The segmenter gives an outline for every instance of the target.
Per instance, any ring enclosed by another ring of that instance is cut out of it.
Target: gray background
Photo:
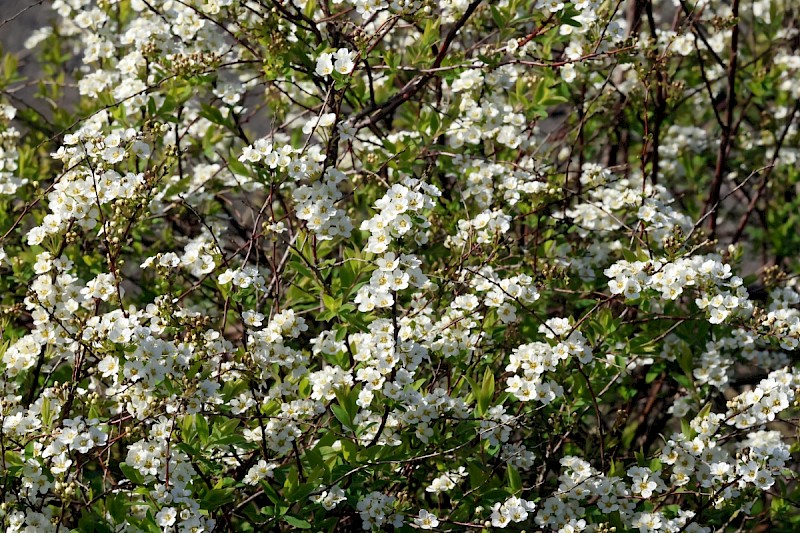
[[[14,53],[19,60],[18,69],[24,80],[12,84],[13,98],[6,96],[10,103],[18,108],[25,107],[32,107],[46,116],[52,116],[48,105],[40,100],[38,102],[35,95],[37,91],[36,83],[41,77],[40,70],[32,53],[24,48],[25,41],[36,29],[50,25],[56,18],[56,14],[51,8],[51,0],[0,0],[0,48],[3,54],[10,52]]]

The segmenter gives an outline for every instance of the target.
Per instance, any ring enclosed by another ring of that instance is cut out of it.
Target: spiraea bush
[[[800,530],[797,411],[800,376],[795,355],[800,341],[799,232],[800,11],[791,0],[439,0],[53,0],[30,7],[51,10],[53,22],[28,36],[24,61],[38,63],[37,77],[21,77],[16,56],[5,53],[0,71],[0,389],[1,521],[6,532],[409,531],[695,532]]]

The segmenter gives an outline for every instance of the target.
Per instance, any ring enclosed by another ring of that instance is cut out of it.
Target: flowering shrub
[[[800,371],[795,365],[800,333],[798,259],[800,61],[797,5],[787,0],[728,1],[324,0],[52,0],[53,25],[33,32],[24,44],[40,65],[41,79],[24,80],[11,53],[0,68],[0,259],[2,527],[7,532],[402,531],[710,532],[800,529],[796,423]],[[16,95],[29,84],[39,85],[34,102]]]

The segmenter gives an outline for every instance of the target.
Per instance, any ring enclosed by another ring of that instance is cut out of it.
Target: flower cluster
[[[611,279],[609,289],[612,294],[621,294],[630,299],[638,299],[643,290],[650,289],[660,292],[663,300],[677,300],[687,287],[691,288],[696,287],[699,295],[694,301],[699,308],[707,311],[709,323],[720,324],[732,315],[746,316],[752,312],[753,307],[743,283],[742,278],[732,275],[730,265],[724,264],[718,256],[695,256],[671,262],[618,261],[604,271],[606,276]]]
[[[304,185],[294,190],[292,194],[296,207],[298,219],[306,221],[308,229],[315,233],[320,240],[330,240],[337,236],[349,237],[353,228],[351,221],[343,210],[337,208],[335,204],[343,196],[337,185],[347,178],[343,173],[329,166],[321,180],[309,185]]]
[[[317,57],[315,72],[320,76],[326,76],[331,75],[334,71],[343,75],[350,74],[354,68],[355,53],[345,48],[341,48],[333,53],[324,53]]]
[[[511,224],[511,217],[501,211],[497,210],[489,211],[488,210],[479,214],[474,218],[470,220],[458,220],[458,233],[448,237],[444,245],[449,248],[465,246],[473,241],[480,244],[489,244],[493,242],[501,236],[509,231]]]
[[[384,308],[391,307],[395,301],[394,294],[410,287],[424,288],[429,284],[429,280],[420,269],[421,262],[414,255],[404,254],[398,257],[392,252],[387,252],[376,261],[378,268],[372,273],[369,283],[361,287],[355,297],[354,303],[358,304],[359,311],[366,312],[376,308]]]
[[[393,242],[400,239],[413,239],[416,244],[423,245],[428,242],[427,228],[431,227],[430,223],[425,216],[425,212],[434,207],[434,199],[441,194],[438,188],[415,178],[405,177],[401,183],[394,184],[383,197],[375,202],[375,207],[378,213],[369,219],[362,222],[360,227],[361,231],[370,231],[369,241],[363,250],[373,254],[381,254],[387,251]]]

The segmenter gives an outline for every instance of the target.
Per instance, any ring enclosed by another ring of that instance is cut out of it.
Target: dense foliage
[[[797,413],[800,378],[795,351],[800,343],[799,210],[800,12],[792,0],[51,0],[30,8],[52,9],[53,24],[29,35],[25,62],[37,61],[38,77],[22,78],[16,56],[5,53],[0,70],[0,440],[2,467],[0,522],[6,532],[401,531],[490,531],[629,532],[796,531],[800,528]]]

